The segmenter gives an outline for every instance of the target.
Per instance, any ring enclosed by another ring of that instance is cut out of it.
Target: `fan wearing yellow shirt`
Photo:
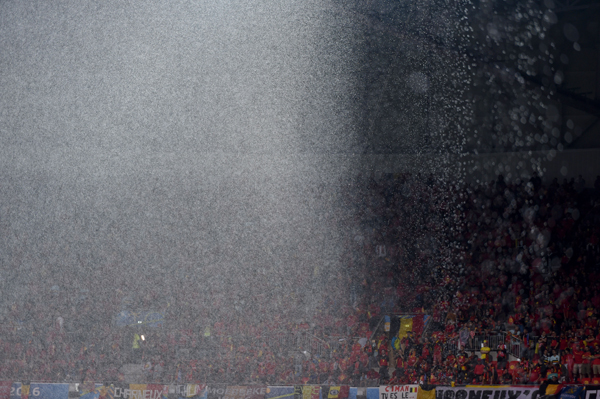
[[[484,340],[482,344],[482,346],[480,350],[481,354],[481,359],[485,361],[485,362],[489,362],[491,360],[490,357],[489,352],[490,354],[491,349],[488,345],[487,340]]]

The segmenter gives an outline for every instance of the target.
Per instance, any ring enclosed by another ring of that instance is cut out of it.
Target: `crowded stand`
[[[226,291],[197,290],[192,279],[169,291],[174,294],[165,300],[161,280],[141,296],[126,284],[103,279],[108,270],[92,270],[83,290],[73,294],[64,288],[76,283],[69,276],[48,286],[32,279],[27,289],[33,296],[21,303],[7,301],[8,310],[1,325],[2,378],[61,382],[126,381],[126,365],[139,365],[138,381],[167,383],[180,382],[218,383],[236,381],[242,384],[333,384],[368,386],[417,383],[440,384],[540,384],[552,377],[568,382],[600,384],[600,328],[598,324],[600,256],[600,177],[590,189],[582,178],[544,183],[538,177],[510,183],[501,176],[486,184],[439,184],[432,178],[404,174],[371,178],[354,185],[339,200],[347,205],[349,218],[341,228],[348,232],[341,262],[347,269],[329,277],[317,312],[304,318],[288,311],[286,304],[301,300],[308,270],[291,277],[288,289],[276,294],[257,292],[251,307]],[[142,318],[130,309],[155,309]]]

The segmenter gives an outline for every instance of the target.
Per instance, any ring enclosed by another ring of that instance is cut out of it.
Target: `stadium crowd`
[[[342,199],[353,218],[342,258],[345,269],[327,279],[318,311],[306,318],[288,312],[285,304],[305,300],[301,288],[310,285],[310,271],[299,271],[276,298],[257,289],[252,306],[222,290],[202,292],[184,279],[167,300],[161,293],[161,280],[143,295],[132,296],[126,282],[108,288],[101,271],[90,272],[93,277],[72,301],[66,291],[32,280],[27,289],[30,299],[22,303],[11,302],[0,328],[2,353],[1,378],[43,381],[118,381],[124,379],[123,364],[139,364],[147,382],[234,382],[238,383],[378,385],[382,383],[540,383],[553,373],[570,382],[589,382],[600,378],[600,329],[597,310],[600,303],[599,267],[600,259],[600,177],[591,190],[581,178],[543,184],[539,177],[516,183],[505,182],[502,176],[487,184],[439,184],[431,177],[392,175],[370,180],[358,189],[349,189]],[[150,309],[159,307],[164,318],[158,327],[134,326],[116,327],[114,317],[125,308]],[[382,316],[404,314],[428,319],[422,331],[404,331],[396,319],[384,327]],[[303,349],[289,340],[290,334],[305,338]],[[491,347],[484,337],[500,337],[503,341]]]

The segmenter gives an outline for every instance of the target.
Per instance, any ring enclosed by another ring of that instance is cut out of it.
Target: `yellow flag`
[[[434,389],[427,391],[422,388],[420,388],[417,393],[417,399],[435,399],[435,389]]]
[[[401,318],[400,321],[401,322],[399,331],[398,336],[401,339],[407,336],[409,331],[412,331],[413,325],[413,319],[411,318]]]
[[[562,385],[554,384],[549,384],[546,389],[545,395],[556,395],[559,390],[558,387],[562,388]]]
[[[328,399],[334,399],[338,398],[341,387],[339,386],[330,386],[329,392],[328,395]]]

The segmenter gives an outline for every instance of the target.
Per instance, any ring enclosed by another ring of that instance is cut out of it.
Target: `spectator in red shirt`
[[[477,382],[482,383],[484,378],[484,374],[486,373],[486,367],[482,359],[477,359],[474,366],[473,371],[477,379]]]
[[[591,378],[591,370],[592,354],[589,347],[588,347],[584,353],[583,355],[582,374],[587,378]]]
[[[573,363],[574,361],[573,374],[574,378],[582,378],[583,357],[585,353],[584,351],[580,349],[580,347],[579,343],[576,343],[573,350]]]
[[[593,376],[596,377],[600,377],[600,352],[597,348],[593,353],[592,358],[592,366]]]
[[[539,383],[541,376],[541,366],[539,362],[538,361],[534,361],[530,368],[529,375],[528,383],[531,384],[535,384]]]

